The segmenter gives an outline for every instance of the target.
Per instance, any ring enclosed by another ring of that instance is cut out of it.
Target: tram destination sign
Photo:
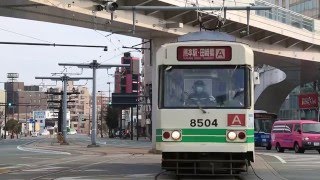
[[[232,50],[230,46],[179,46],[177,49],[177,60],[180,61],[230,61],[232,57]]]

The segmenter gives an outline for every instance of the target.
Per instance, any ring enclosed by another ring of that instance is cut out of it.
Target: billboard
[[[19,78],[19,74],[17,73],[7,73],[7,78]]]
[[[299,108],[302,109],[307,109],[318,108],[318,94],[316,93],[313,93],[309,94],[301,94],[298,96],[299,104]]]

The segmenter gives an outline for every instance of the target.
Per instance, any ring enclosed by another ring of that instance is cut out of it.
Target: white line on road
[[[278,159],[281,163],[285,164],[287,162],[285,160],[280,157],[276,155],[265,153],[256,153],[258,154],[265,155],[272,156]]]
[[[51,154],[66,155],[71,155],[71,153],[59,151],[55,151],[49,150],[38,149],[28,148],[20,146],[17,146],[17,149],[23,151],[29,152],[42,153]]]
[[[286,163],[286,161],[280,157],[276,155],[271,155],[278,159],[281,163]]]
[[[21,157],[19,158],[26,159],[40,159],[41,161],[41,159],[45,160],[54,159],[51,157],[52,158],[40,157]]]

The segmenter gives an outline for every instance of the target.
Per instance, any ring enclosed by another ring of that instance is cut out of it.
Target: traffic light
[[[112,107],[112,102],[111,101],[108,103],[109,107]]]
[[[9,101],[8,106],[12,106],[12,103],[10,102]]]

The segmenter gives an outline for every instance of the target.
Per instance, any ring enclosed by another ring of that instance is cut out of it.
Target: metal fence
[[[255,0],[255,5],[260,6],[271,6],[273,10],[269,11],[261,10],[260,11],[256,11],[256,15],[262,16],[267,18],[273,20],[296,27],[301,29],[305,29],[309,31],[314,32],[315,31],[314,26],[314,19],[303,15],[284,8],[280,7],[268,2],[261,0]]]
[[[288,9],[286,9],[263,0],[254,0],[254,4],[250,3],[234,1],[234,4],[231,3],[231,0],[226,0],[226,5],[231,6],[229,5],[240,6],[246,6],[250,5],[259,6],[268,6],[273,7],[271,11],[267,10],[263,10],[255,11],[255,14],[261,16],[265,17],[269,19],[290,25],[297,28],[304,29],[308,31],[313,32],[315,31],[315,19],[295,12]],[[175,2],[181,5],[188,6],[193,6],[197,5],[202,6],[222,6],[223,1],[211,3],[206,0],[197,0],[199,1],[191,0],[175,0]],[[220,14],[219,11],[211,11],[211,14],[216,16]]]

